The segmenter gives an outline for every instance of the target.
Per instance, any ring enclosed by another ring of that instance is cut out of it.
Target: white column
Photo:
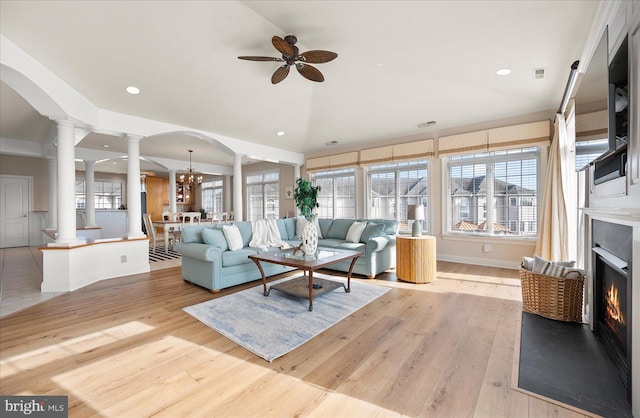
[[[233,175],[233,205],[234,219],[239,222],[243,221],[242,189],[242,169],[241,165],[242,155],[240,154],[235,154],[234,158]]]
[[[46,229],[56,230],[57,226],[57,160],[55,157],[48,157],[48,207],[47,222]]]
[[[176,174],[177,170],[173,169],[169,169],[169,212],[173,213],[177,212],[176,197]]]
[[[95,220],[95,192],[94,181],[95,183],[94,167],[95,161],[84,160],[85,167],[86,199],[86,222],[85,226],[90,228],[97,227]]]
[[[296,164],[295,166],[294,164],[294,184],[297,179],[300,178],[301,166]]]
[[[231,210],[231,195],[232,185],[231,178],[233,178],[229,175],[225,175],[224,190],[225,193],[223,205],[224,211],[228,211],[227,212]]]
[[[128,158],[127,179],[127,200],[128,220],[127,239],[146,237],[142,231],[142,225],[141,200],[139,147],[142,137],[133,135],[126,136]]]
[[[57,120],[57,127],[58,132],[57,139],[57,204],[58,208],[57,219],[58,234],[54,246],[73,246],[79,244],[76,235],[75,183],[75,165],[74,134],[74,127],[73,123],[67,120]]]

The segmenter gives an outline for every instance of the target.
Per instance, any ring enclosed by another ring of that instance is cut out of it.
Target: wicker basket
[[[568,272],[564,277],[549,276],[537,273],[521,268],[520,273],[523,304],[523,310],[532,313],[551,319],[572,322],[582,322],[583,294],[584,277],[582,273],[575,271]]]

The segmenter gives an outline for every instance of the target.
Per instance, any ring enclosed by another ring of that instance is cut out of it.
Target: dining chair
[[[149,243],[152,249],[153,254],[157,253],[156,252],[156,248],[158,244],[158,240],[156,231],[151,218],[151,214],[144,214],[143,219],[147,235],[149,239]],[[171,241],[171,236],[170,239]]]

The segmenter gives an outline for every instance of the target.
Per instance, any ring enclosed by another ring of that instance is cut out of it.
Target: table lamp
[[[412,226],[412,237],[418,237],[422,235],[422,228],[421,221],[425,219],[424,212],[424,206],[421,204],[415,206],[414,218],[414,222]]]

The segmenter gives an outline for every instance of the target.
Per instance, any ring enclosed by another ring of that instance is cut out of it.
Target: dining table
[[[152,223],[154,227],[162,228],[163,232],[164,243],[164,247],[165,253],[168,253],[169,243],[169,235],[172,230],[180,230],[184,223],[180,220],[159,220],[157,221],[153,221]],[[211,219],[204,220],[200,220],[200,224],[211,224],[217,221]]]

